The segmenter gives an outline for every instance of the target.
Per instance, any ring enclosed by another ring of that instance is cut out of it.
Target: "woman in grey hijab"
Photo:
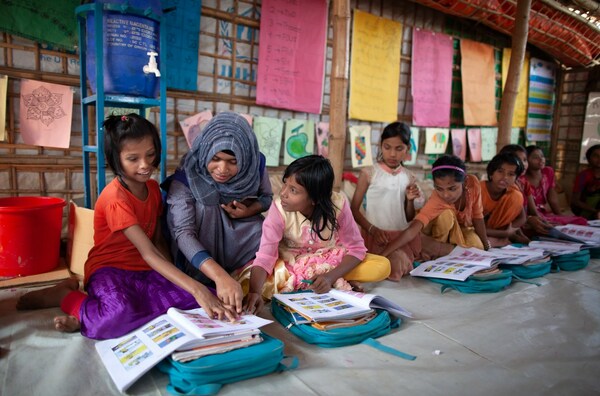
[[[162,185],[167,191],[167,224],[175,263],[185,272],[204,283],[215,286],[218,298],[241,313],[243,293],[240,285],[230,274],[253,260],[260,243],[263,217],[261,213],[269,208],[273,194],[265,164],[265,157],[260,153],[254,132],[244,117],[236,113],[224,112],[211,119],[193,143],[191,150],[183,157],[179,169]]]

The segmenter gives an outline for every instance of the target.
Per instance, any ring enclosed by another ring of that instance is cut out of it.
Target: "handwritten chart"
[[[391,122],[397,120],[398,108],[398,96],[400,68],[400,51],[402,35],[402,24],[363,12],[355,10],[354,15],[352,43],[349,115],[352,119],[383,122]]]
[[[413,125],[433,127],[450,127],[451,92],[452,84],[453,44],[452,37],[444,34],[422,30],[415,27],[413,31],[412,67]]]
[[[262,5],[256,103],[258,104],[304,112],[320,114],[322,107],[326,41],[328,2],[320,0],[263,0]]]

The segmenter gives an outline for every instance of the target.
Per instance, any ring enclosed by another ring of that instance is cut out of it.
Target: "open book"
[[[570,225],[557,226],[551,229],[549,233],[549,237],[584,244],[584,247],[600,247],[600,228],[596,227],[568,224]]]
[[[378,308],[386,310],[392,314],[398,316],[412,317],[412,313],[403,308],[391,301],[381,296],[370,294],[332,289],[327,293],[319,294],[312,292],[305,292],[285,294],[276,294],[272,296],[286,306],[297,312],[311,322],[328,321],[346,319],[351,319],[363,316],[373,311],[373,309]]]
[[[246,339],[259,333],[257,329],[273,321],[263,319],[254,315],[243,315],[236,322],[222,321],[209,318],[202,308],[183,311],[171,307],[166,314],[160,316],[144,325],[138,329],[120,338],[100,341],[95,344],[96,349],[119,391],[123,392],[145,373],[174,351],[181,351],[204,346],[230,343],[234,341]]]

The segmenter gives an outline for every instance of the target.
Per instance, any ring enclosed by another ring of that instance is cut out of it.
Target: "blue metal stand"
[[[91,174],[90,161],[91,154],[95,154],[97,175],[97,191],[93,202],[106,185],[106,168],[104,152],[104,135],[103,124],[105,107],[133,108],[139,110],[142,116],[147,108],[160,106],[160,136],[163,147],[160,164],[160,182],[164,181],[166,177],[166,124],[166,28],[161,16],[156,15],[149,10],[144,10],[131,7],[126,4],[112,4],[97,2],[76,7],[76,12],[78,23],[80,50],[80,78],[81,100],[82,144],[84,187],[84,207],[92,208]],[[158,22],[160,39],[159,64],[161,68],[160,87],[160,99],[122,95],[105,95],[103,61],[103,16],[106,11],[115,12],[120,12],[124,14],[141,16]],[[86,19],[94,15],[95,46],[96,94],[87,96],[86,45]],[[89,127],[88,106],[95,106],[96,145],[89,143]]]

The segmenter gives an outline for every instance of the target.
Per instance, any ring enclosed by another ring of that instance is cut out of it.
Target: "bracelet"
[[[372,229],[374,226],[372,223],[368,229],[368,234],[372,234]]]

